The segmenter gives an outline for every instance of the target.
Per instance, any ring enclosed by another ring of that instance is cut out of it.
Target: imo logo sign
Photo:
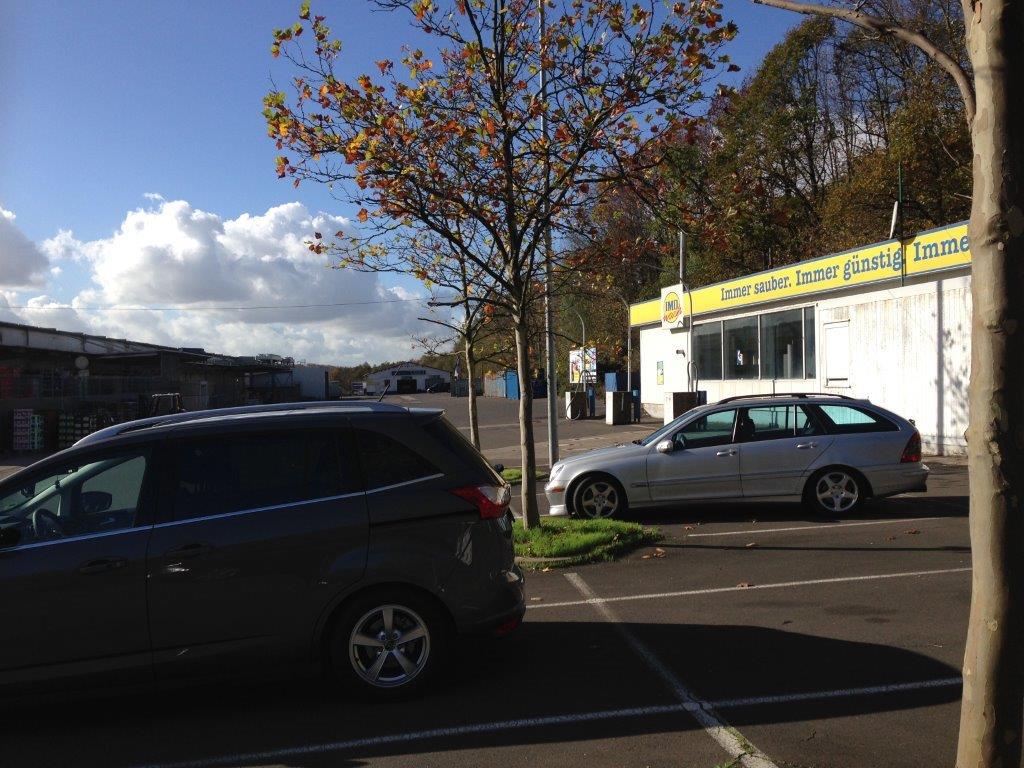
[[[676,322],[682,313],[681,303],[678,295],[674,292],[669,292],[665,297],[663,311],[663,321],[670,324]]]

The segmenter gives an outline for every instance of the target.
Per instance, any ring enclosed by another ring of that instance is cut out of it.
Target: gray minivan
[[[94,433],[69,449],[22,470],[0,483],[0,676],[0,691],[92,684],[96,678],[129,683],[219,674],[240,665],[317,664],[354,690],[383,697],[418,689],[434,675],[455,632],[511,632],[524,616],[523,575],[514,563],[509,488],[478,452],[437,410],[409,409],[388,404],[339,402],[247,407],[171,415],[122,424]]]

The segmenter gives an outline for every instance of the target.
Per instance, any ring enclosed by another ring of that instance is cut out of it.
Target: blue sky
[[[260,216],[280,205],[300,203],[310,218],[319,213],[351,217],[355,212],[313,184],[295,189],[273,173],[274,147],[266,136],[260,103],[275,77],[284,86],[290,74],[286,64],[269,56],[272,29],[295,21],[299,1],[203,2],[5,0],[0,6],[0,69],[3,73],[5,107],[0,150],[0,206],[28,240],[39,244],[65,230],[80,245],[115,236],[131,210],[159,207],[160,201],[143,197],[152,192],[169,201],[186,201],[191,208],[177,216],[207,211],[226,221],[245,215]],[[399,45],[408,38],[408,24],[400,14],[373,12],[363,0],[313,1],[314,13],[324,13],[344,44],[343,76],[372,70],[375,59],[399,56]],[[738,23],[741,33],[729,52],[747,72],[799,17],[743,1],[728,0],[724,14]],[[43,293],[54,303],[66,302],[90,287],[96,269],[90,260],[67,258],[43,286],[8,294],[9,305]]]

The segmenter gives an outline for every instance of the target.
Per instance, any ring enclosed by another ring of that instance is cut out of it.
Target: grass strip
[[[539,528],[524,529],[520,520],[515,523],[514,534],[516,556],[526,558],[563,558],[543,563],[526,563],[531,567],[565,567],[613,560],[639,547],[659,541],[662,537],[659,530],[634,523],[615,520],[583,520],[567,518],[543,519]]]
[[[521,468],[505,468],[501,474],[504,480],[511,485],[517,485],[522,483],[523,472]],[[538,469],[535,476],[538,481],[542,481],[547,479],[549,475],[548,471]]]

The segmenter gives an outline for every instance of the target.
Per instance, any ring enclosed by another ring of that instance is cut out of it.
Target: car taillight
[[[907,444],[901,456],[900,463],[916,463],[921,461],[921,451],[922,447],[921,438],[919,432],[915,430]]]
[[[451,493],[472,503],[478,510],[481,519],[494,519],[501,518],[508,509],[511,499],[511,491],[508,485],[497,486],[489,485],[475,485],[451,489]]]

